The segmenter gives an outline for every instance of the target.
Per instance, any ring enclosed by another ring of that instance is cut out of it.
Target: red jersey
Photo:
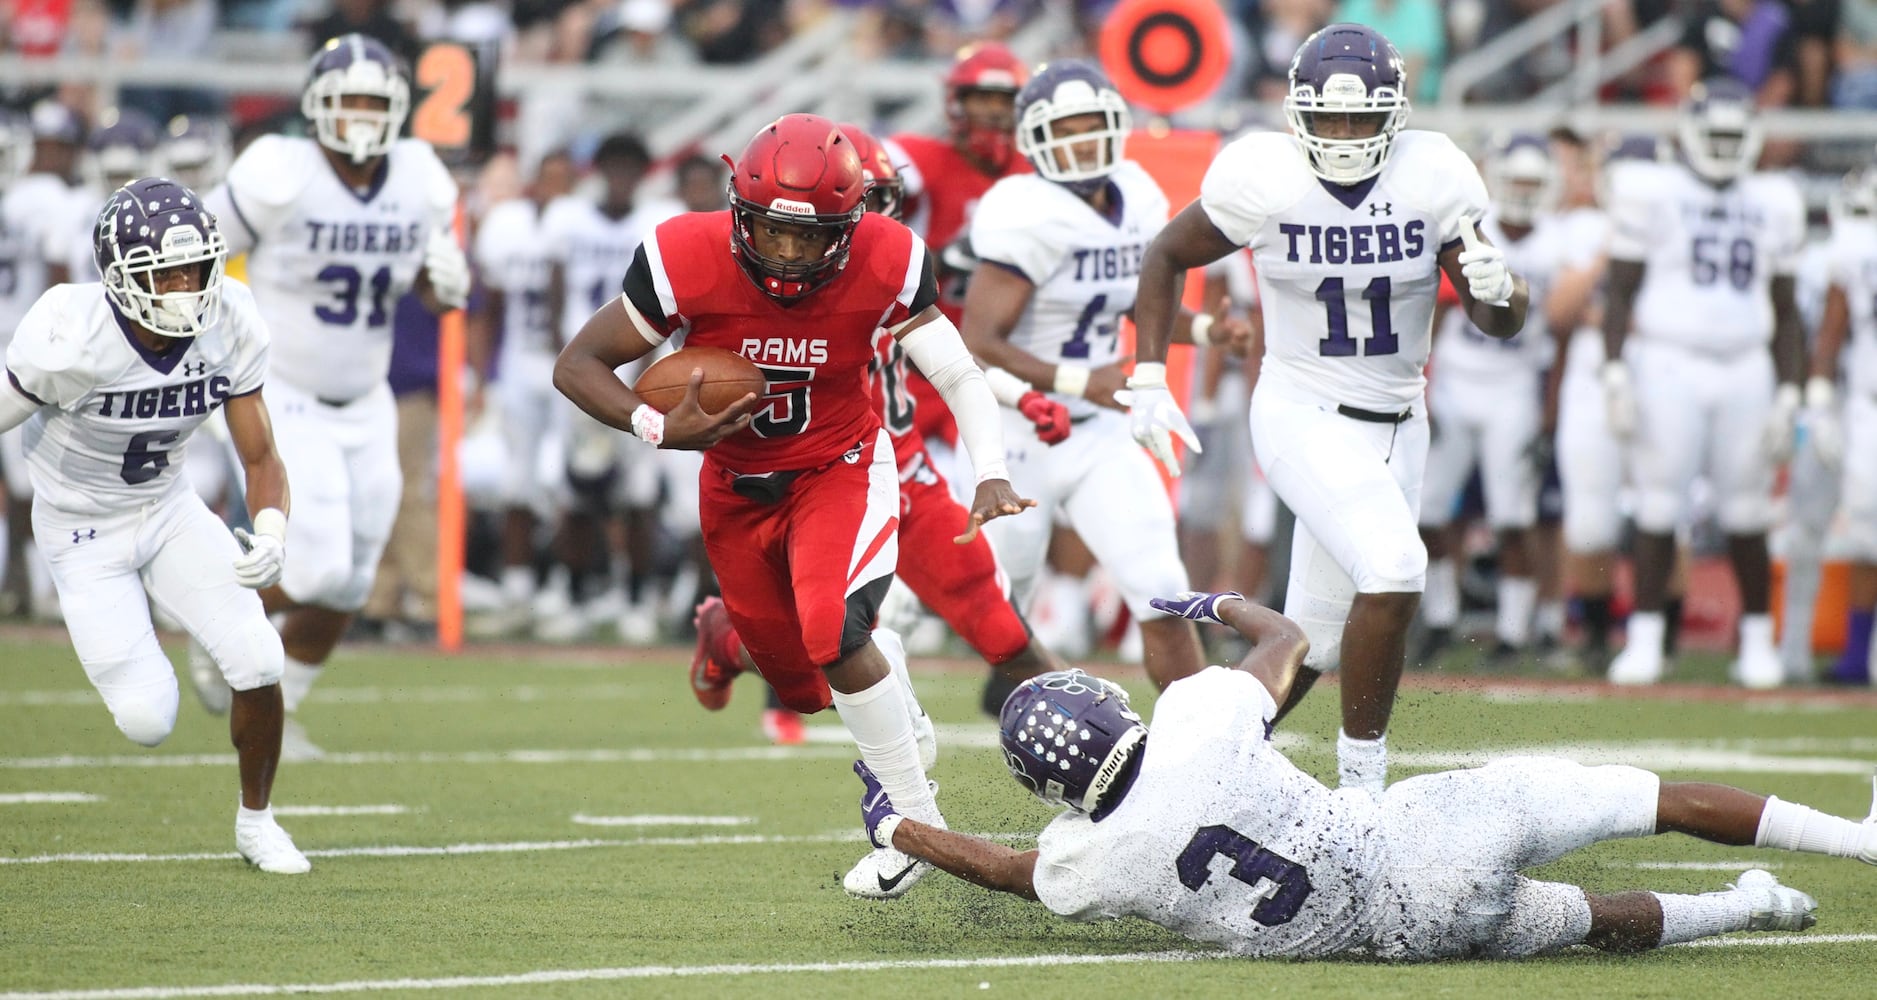
[[[787,307],[768,296],[746,275],[731,254],[731,212],[682,214],[660,225],[638,251],[624,281],[625,297],[653,329],[677,340],[678,346],[713,345],[742,354],[763,370],[769,385],[747,430],[713,445],[706,457],[740,474],[816,468],[837,460],[878,431],[880,421],[869,382],[875,330],[904,323],[937,301],[933,266],[923,243],[899,222],[869,212],[857,226],[845,270],[821,288]]]
[[[1014,154],[1005,172],[995,175],[984,174],[945,138],[919,135],[900,135],[890,140],[904,153],[908,163],[898,164],[906,184],[906,223],[923,238],[928,246],[942,250],[964,235],[978,202],[994,183],[1003,176],[1032,172],[1028,160]],[[955,323],[961,321],[963,281],[953,280],[942,283],[940,307]]]
[[[876,339],[876,355],[873,367],[873,387],[882,425],[890,435],[899,467],[903,470],[908,467],[910,461],[924,450],[925,440],[917,420],[918,402],[914,394],[914,379],[923,382],[912,368],[897,340],[881,329]]]

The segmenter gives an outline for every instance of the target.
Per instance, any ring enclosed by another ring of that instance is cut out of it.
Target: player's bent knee
[[[1587,553],[1609,551],[1616,548],[1621,528],[1615,518],[1595,517],[1584,515],[1573,515],[1574,506],[1567,501],[1565,508],[1562,531],[1565,548],[1572,553]]]
[[[1634,520],[1638,530],[1650,534],[1664,534],[1673,532],[1681,509],[1679,498],[1673,493],[1651,490],[1640,490],[1637,495]]]
[[[1360,593],[1418,593],[1424,589],[1428,560],[1426,548],[1417,538],[1412,545],[1402,543],[1378,549],[1359,566],[1354,581]]]
[[[279,634],[264,617],[254,616],[253,620],[233,629],[207,650],[234,691],[254,690],[278,683],[284,672],[284,652]]]
[[[1731,535],[1745,535],[1765,533],[1773,521],[1773,511],[1769,498],[1755,496],[1730,498],[1719,505],[1716,511],[1716,522],[1725,533]]]
[[[173,730],[179,707],[179,690],[172,677],[168,685],[149,685],[139,689],[128,689],[104,695],[118,729],[130,740],[146,747],[154,747],[162,743]]]

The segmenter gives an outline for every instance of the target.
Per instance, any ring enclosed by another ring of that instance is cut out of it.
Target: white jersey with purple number
[[[475,259],[485,285],[504,294],[501,348],[504,358],[520,354],[553,356],[559,349],[558,331],[549,330],[550,263],[553,255],[542,227],[543,217],[532,199],[516,198],[492,207],[483,218],[474,243]]]
[[[1111,175],[1114,214],[1105,216],[1069,189],[1031,173],[1001,178],[981,199],[971,222],[969,242],[978,261],[1018,272],[1035,287],[1028,305],[1009,337],[1011,344],[1044,361],[1099,367],[1114,363],[1120,355],[1119,334],[1121,317],[1133,309],[1140,265],[1147,245],[1167,223],[1168,200],[1157,184],[1136,162],[1123,160]],[[1058,397],[1077,417],[1095,412],[1096,405],[1082,398]]]
[[[1214,160],[1202,182],[1200,202],[1212,222],[1227,239],[1251,249],[1259,283],[1266,343],[1261,375],[1322,402],[1395,413],[1420,404],[1439,278],[1438,257],[1445,248],[1459,244],[1460,225],[1475,223],[1486,214],[1489,199],[1473,162],[1442,134],[1411,130],[1396,135],[1390,156],[1378,176],[1353,186],[1330,185],[1312,173],[1294,137],[1286,133],[1256,132],[1229,143]]]
[[[1877,223],[1866,218],[1843,221],[1832,234],[1828,252],[1830,282],[1844,293],[1848,304],[1850,324],[1843,355],[1846,383],[1853,391],[1877,400]]]
[[[1170,684],[1157,702],[1139,773],[1121,805],[1097,823],[1080,813],[1063,813],[1041,833],[1034,875],[1036,895],[1053,913],[1080,920],[1127,916],[1141,917],[1191,938],[1252,956],[1324,955],[1367,945],[1379,918],[1369,900],[1378,896],[1385,855],[1378,837],[1378,808],[1365,792],[1332,791],[1296,767],[1269,744],[1269,723],[1277,709],[1264,685],[1247,673],[1214,667]]]
[[[269,336],[247,287],[229,280],[222,285],[223,306],[219,322],[200,336],[180,340],[167,354],[155,355],[136,340],[107,302],[102,284],[60,285],[48,290],[26,315],[6,353],[6,368],[12,387],[43,406],[25,425],[25,449],[37,502],[70,514],[104,514],[125,511],[190,487],[182,473],[185,448],[193,431],[228,399],[259,391],[268,372]]]
[[[683,212],[682,204],[662,199],[642,203],[619,218],[608,217],[591,199],[569,194],[550,203],[541,220],[542,237],[551,259],[563,268],[564,291],[560,331],[563,341],[571,340],[596,310],[618,295],[637,249],[659,224]]]
[[[385,381],[389,371],[393,317],[398,301],[416,282],[431,233],[449,230],[457,194],[457,185],[427,142],[400,139],[386,156],[376,179],[367,191],[354,190],[339,177],[313,139],[269,135],[255,140],[232,165],[223,184],[204,198],[217,219],[232,256],[248,252],[247,280],[275,335],[273,362],[276,377],[318,398],[335,401],[358,400]]]
[[[1518,239],[1510,238],[1495,217],[1489,217],[1480,227],[1487,239],[1504,250],[1510,270],[1528,281],[1530,308],[1523,328],[1512,338],[1496,338],[1482,332],[1458,306],[1445,311],[1436,339],[1435,354],[1440,378],[1483,380],[1524,376],[1547,369],[1555,357],[1555,344],[1545,324],[1543,304],[1558,271],[1601,249],[1596,243],[1583,248],[1572,243],[1578,234],[1566,216],[1548,214],[1537,217],[1533,226]]]
[[[1611,259],[1642,263],[1646,270],[1635,302],[1630,335],[1640,340],[1672,343],[1708,354],[1730,355],[1769,344],[1773,334],[1774,318],[1769,288],[1774,276],[1793,276],[1804,239],[1804,207],[1796,185],[1783,175],[1751,174],[1720,188],[1708,183],[1683,164],[1624,161],[1609,172],[1611,234],[1608,249]]]

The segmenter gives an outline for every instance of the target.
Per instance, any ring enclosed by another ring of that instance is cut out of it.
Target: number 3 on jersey
[[[333,264],[325,267],[316,275],[316,279],[332,297],[331,303],[316,305],[314,311],[321,322],[341,326],[351,326],[358,318],[361,287],[364,282],[359,270],[351,265]],[[392,280],[391,269],[386,266],[378,269],[369,279],[370,309],[366,317],[367,326],[382,327],[388,319],[388,294]]]
[[[1307,871],[1297,863],[1272,852],[1227,825],[1210,825],[1198,829],[1175,861],[1181,883],[1195,893],[1201,891],[1213,873],[1211,863],[1214,857],[1229,857],[1234,862],[1229,872],[1231,878],[1253,888],[1261,898],[1251,911],[1251,919],[1266,927],[1282,925],[1294,919],[1313,890]],[[1260,890],[1259,885],[1268,881],[1272,887]]]
[[[1325,304],[1327,315],[1327,334],[1319,345],[1319,354],[1326,357],[1349,357],[1357,355],[1357,340],[1350,332],[1344,282],[1339,276],[1322,279],[1314,297]],[[1371,334],[1360,352],[1364,356],[1395,355],[1399,349],[1398,337],[1393,333],[1389,305],[1391,286],[1388,276],[1380,276],[1371,280],[1360,295],[1370,303]]]

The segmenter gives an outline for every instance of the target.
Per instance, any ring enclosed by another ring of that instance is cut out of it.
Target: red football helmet
[[[1014,152],[1015,98],[1030,76],[1023,63],[1005,46],[996,42],[983,42],[967,46],[960,51],[945,79],[947,97],[946,110],[952,142],[962,151],[1001,172],[1006,169]],[[967,116],[962,99],[966,93],[985,91],[1010,95],[1010,111],[1000,120],[989,120]]]
[[[745,272],[772,298],[790,302],[811,293],[837,276],[847,263],[854,231],[865,210],[866,176],[854,145],[833,122],[820,116],[800,113],[783,116],[757,134],[734,162],[725,157],[731,168],[729,187],[733,217],[732,252]],[[833,232],[826,249],[818,258],[804,260],[784,260],[759,254],[752,239],[758,217],[796,227],[824,228]]]
[[[859,155],[863,171],[866,176],[866,210],[897,220],[902,218],[904,201],[904,182],[885,147],[880,141],[856,124],[844,123],[839,126]]]

